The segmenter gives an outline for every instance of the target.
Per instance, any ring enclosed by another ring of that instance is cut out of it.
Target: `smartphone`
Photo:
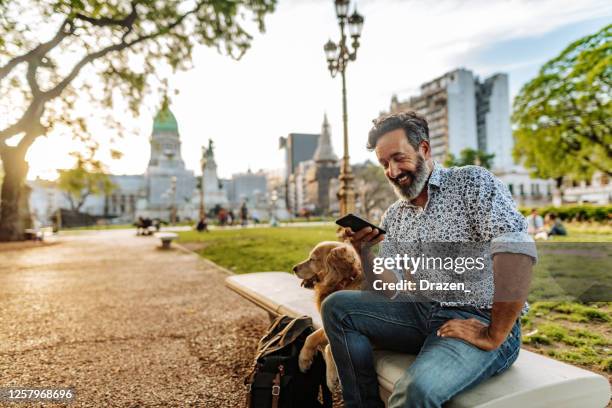
[[[386,231],[379,227],[351,213],[350,213],[336,220],[336,224],[343,227],[347,227],[351,228],[354,233],[364,228],[369,227],[376,229],[382,234],[386,234]]]

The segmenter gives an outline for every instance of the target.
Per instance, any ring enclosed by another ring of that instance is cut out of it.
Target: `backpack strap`
[[[280,393],[280,379],[281,375],[279,371],[275,376],[273,380],[272,391],[271,390],[272,395],[272,399],[271,408],[278,408]]]

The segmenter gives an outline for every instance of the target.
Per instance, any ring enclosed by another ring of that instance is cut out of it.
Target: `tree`
[[[0,155],[5,174],[2,186],[0,209],[0,240],[22,240],[23,225],[19,215],[19,203],[28,169],[25,156],[32,143],[40,136],[49,134],[54,129],[63,128],[79,137],[87,138],[87,113],[107,112],[109,120],[118,100],[125,101],[136,117],[143,100],[159,100],[161,95],[166,95],[169,88],[167,79],[172,72],[189,67],[194,47],[199,44],[215,47],[221,52],[239,59],[251,45],[251,29],[264,30],[264,16],[273,11],[276,0],[104,0],[58,0],[54,1],[30,0],[12,2],[0,1]],[[39,38],[52,30],[54,34],[40,43]]]
[[[58,186],[64,193],[70,204],[72,211],[79,212],[86,200],[89,196],[102,194],[109,195],[116,187],[112,182],[101,161],[94,158],[95,150],[92,150],[88,156],[77,153],[72,154],[76,157],[76,162],[73,168],[59,171]]]
[[[373,210],[385,211],[397,198],[393,190],[385,176],[381,166],[376,165],[369,161],[354,167],[356,189],[363,214],[367,218],[373,217]]]
[[[478,150],[467,148],[461,151],[459,158],[455,158],[454,154],[449,154],[444,164],[447,167],[457,166],[476,165],[489,169],[492,167],[492,162],[494,158],[495,154],[488,154],[482,150]]]
[[[584,37],[570,44],[560,55],[544,64],[536,77],[524,85],[514,101],[512,118],[515,138],[514,157],[525,165],[534,177],[555,179],[560,189],[564,177],[580,180],[590,179],[596,170],[612,176],[612,121],[611,89],[612,81],[612,25],[608,25],[595,34]]]

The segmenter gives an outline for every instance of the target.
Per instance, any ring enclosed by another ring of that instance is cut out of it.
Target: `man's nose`
[[[390,162],[388,171],[389,177],[394,178],[398,177],[401,173],[401,171],[397,165],[391,163]]]

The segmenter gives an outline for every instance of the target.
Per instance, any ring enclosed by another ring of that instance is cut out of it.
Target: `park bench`
[[[25,229],[24,232],[24,236],[26,240],[42,241],[43,239],[43,235],[42,231],[34,229]]]
[[[160,239],[162,244],[162,248],[166,249],[170,248],[171,242],[179,237],[176,233],[166,232],[160,232],[162,233],[157,233],[156,232],[155,237]]]
[[[610,386],[607,379],[595,373],[522,349],[516,362],[506,372],[491,378],[479,385],[456,396],[446,406],[456,408],[468,408],[560,407],[601,408],[606,406],[610,399]],[[283,272],[262,272],[231,276],[226,279],[226,284],[229,288],[268,312],[272,316],[284,314],[295,317],[305,315],[312,317],[315,326],[321,327],[321,319],[314,302],[314,291],[300,287],[301,280],[293,275]],[[411,355],[380,350],[375,350],[375,362],[381,394],[384,401],[388,399],[395,383],[416,357]]]

